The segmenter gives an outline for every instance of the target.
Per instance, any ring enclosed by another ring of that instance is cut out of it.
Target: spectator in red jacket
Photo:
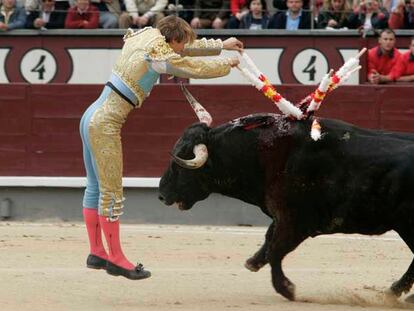
[[[400,56],[396,64],[391,71],[390,78],[396,81],[401,82],[414,82],[414,38],[412,36],[410,46],[408,51]]]
[[[390,29],[384,29],[381,33],[378,41],[379,45],[369,50],[368,55],[368,81],[374,84],[384,83],[393,81],[389,75],[393,67],[397,61],[400,56],[400,52],[395,48],[396,40],[394,31]]]
[[[90,0],[77,0],[75,6],[69,9],[66,17],[65,24],[65,28],[76,29],[94,29],[99,27],[99,11],[94,5],[90,4]]]
[[[230,4],[231,16],[228,23],[228,28],[233,29],[238,29],[240,24],[241,18],[249,12],[249,9],[246,4],[246,0],[230,0]]]

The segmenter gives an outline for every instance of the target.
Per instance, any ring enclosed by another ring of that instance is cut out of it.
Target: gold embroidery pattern
[[[92,152],[95,158],[100,189],[99,215],[109,217],[116,217],[123,214],[123,192],[122,183],[123,163],[121,139],[121,129],[129,113],[134,108],[112,91],[101,107],[96,110],[89,124],[89,136]]]
[[[136,31],[132,30],[134,29],[128,28],[123,38],[124,42],[125,41],[130,38],[138,35],[145,31],[152,29],[151,27],[146,27],[144,28]]]
[[[231,68],[230,64],[228,60],[229,59],[219,58],[209,60],[205,59],[199,59],[188,57],[180,58],[174,58],[169,60],[170,65],[171,63],[171,68],[169,73],[183,78],[196,78],[200,79],[205,78],[214,78],[224,76],[230,72]]]
[[[158,61],[164,61],[172,57],[179,57],[179,55],[175,53],[168,43],[166,43],[164,39],[160,38],[159,40],[156,40],[149,50],[148,52],[148,56],[152,59]]]
[[[138,100],[138,107],[141,106],[146,97],[144,92],[137,83],[148,70],[145,56],[152,53],[155,58],[162,58],[169,54],[176,55],[167,43],[165,43],[165,39],[160,33],[158,29],[148,27],[141,31],[128,33],[129,35],[125,42],[120,55],[114,67],[113,72],[117,74],[129,87],[134,93]]]
[[[146,97],[144,92],[139,85],[138,85],[136,81],[140,79],[136,77],[135,78],[134,71],[120,73],[114,70],[114,71],[129,87],[133,92],[137,98],[138,100],[137,104],[137,108],[140,108],[142,104]]]
[[[206,38],[201,38],[203,39],[196,40],[191,44],[186,45],[183,53],[181,54],[184,56],[210,56],[219,55],[221,52],[223,45],[222,40],[218,39],[211,39],[207,40]]]

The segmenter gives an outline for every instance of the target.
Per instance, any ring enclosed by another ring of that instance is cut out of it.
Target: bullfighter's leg
[[[282,261],[285,256],[292,251],[303,241],[308,237],[299,232],[295,232],[291,229],[297,227],[292,224],[289,225],[279,222],[276,227],[273,234],[272,240],[270,241],[268,255],[268,261],[271,266],[272,282],[275,289],[281,295],[290,300],[295,300],[295,286],[284,274],[282,267]]]
[[[414,282],[414,258],[408,269],[402,277],[397,281],[393,283],[390,289],[392,293],[398,297],[403,293],[408,293],[410,290]],[[409,247],[414,254],[414,231],[411,227],[407,230],[405,229],[401,230],[397,230],[400,236]]]
[[[88,130],[88,126],[91,116],[100,103],[97,102],[90,106],[83,116],[80,123],[80,132],[82,140],[83,150],[83,156],[85,167],[87,174],[87,185],[84,196],[83,203],[83,214],[89,240],[90,249],[90,253],[87,259],[86,264],[88,268],[99,269],[105,269],[107,264],[107,254],[102,241],[102,236],[98,213],[99,191],[99,187],[96,170],[90,148]]]
[[[134,266],[127,258],[123,252],[120,236],[120,223],[119,218],[123,213],[123,190],[122,183],[123,161],[121,138],[121,128],[127,112],[131,109],[127,103],[124,105],[117,100],[116,94],[111,91],[108,97],[104,100],[102,105],[97,108],[92,115],[87,128],[90,146],[94,164],[96,168],[96,175],[99,187],[99,206],[98,210],[99,218],[99,222],[105,237],[109,251],[106,268],[106,272],[111,275],[120,276],[135,280],[147,278],[151,275],[149,271],[144,270],[141,264]]]
[[[246,260],[245,267],[249,270],[253,272],[257,272],[258,271],[264,266],[268,263],[267,257],[266,256],[268,249],[269,242],[271,239],[273,234],[275,222],[274,220],[269,227],[266,233],[265,237],[265,241],[263,245],[261,247],[253,256]]]

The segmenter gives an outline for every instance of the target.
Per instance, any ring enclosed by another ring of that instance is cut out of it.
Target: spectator
[[[401,0],[384,0],[383,3],[383,7],[389,12],[391,12],[396,9],[397,6],[400,1]]]
[[[287,0],[273,0],[273,6],[276,10],[280,11],[284,11],[288,10],[287,4]],[[303,3],[303,9],[309,9],[309,4],[310,0],[304,0]]]
[[[195,1],[196,0],[169,0],[168,9],[168,15],[173,14],[178,14],[179,17],[190,23],[193,18],[194,12],[193,12]]]
[[[6,31],[16,29],[20,29],[25,28],[26,20],[26,14],[24,8],[16,5],[16,0],[2,0],[2,4],[0,6],[0,31]]]
[[[360,5],[360,1],[362,0],[347,0],[349,4],[349,5],[353,11],[359,9]]]
[[[266,0],[267,6],[268,14],[271,15],[275,14],[277,10],[274,6],[273,4],[273,0]]]
[[[361,0],[359,8],[355,9],[353,13],[350,14],[348,21],[349,28],[354,29],[360,29],[365,32],[369,30],[376,29],[384,29],[388,27],[388,19],[389,15],[387,11],[383,8],[377,0]]]
[[[243,16],[247,14],[249,11],[249,7],[246,3],[246,0],[230,0],[230,5],[231,15],[228,24],[228,28],[232,29],[236,29],[240,26],[240,22]],[[241,27],[240,28],[244,28],[245,27]]]
[[[91,0],[91,3],[95,5],[99,11],[99,25],[101,28],[108,29],[118,28],[118,21],[120,17],[122,12],[121,7],[120,0]]]
[[[396,64],[400,56],[400,52],[395,48],[396,40],[394,31],[390,29],[386,29],[381,32],[378,42],[380,43],[375,47],[369,50],[368,55],[368,82],[375,84],[384,83],[393,81],[389,75],[392,69]]]
[[[42,0],[42,2],[39,10],[32,11],[28,14],[26,22],[26,28],[33,29],[57,29],[64,28],[65,24],[66,12],[62,11],[57,11],[55,8],[55,0]]]
[[[120,28],[126,28],[133,27],[142,28],[148,26],[155,26],[160,19],[164,17],[164,11],[166,8],[169,0],[125,0],[125,4],[128,14],[121,15],[120,20]]]
[[[221,29],[225,27],[229,16],[229,0],[195,0],[195,8],[194,17],[191,21],[191,27],[195,29],[202,28],[206,28]]]
[[[249,8],[249,12],[242,17],[240,23],[240,29],[253,29],[251,30],[268,29],[269,18],[267,12],[267,5],[265,0],[247,0],[247,4]]]
[[[70,7],[75,5],[75,0],[55,0],[55,10],[57,11],[61,11],[66,13]],[[41,10],[41,4],[42,4],[41,0],[25,0],[25,8],[26,12],[30,12],[37,11]]]
[[[75,6],[69,9],[66,17],[65,24],[65,28],[76,29],[95,29],[99,27],[99,11],[95,6],[91,4],[89,0],[77,0]]]
[[[320,28],[334,29],[347,28],[348,26],[348,19],[350,12],[349,2],[346,0],[324,0],[323,6],[321,11],[318,17],[317,27]]]
[[[268,28],[275,29],[297,30],[298,29],[311,29],[311,17],[310,13],[305,11],[302,9],[303,5],[303,0],[287,0],[287,7],[289,9],[285,12],[278,12],[270,19]]]
[[[414,82],[414,38],[412,36],[410,46],[408,51],[400,56],[396,64],[391,71],[390,76],[391,79],[400,82]]]
[[[389,27],[393,29],[414,29],[414,0],[406,0],[408,1],[401,0],[398,4],[395,10],[392,11],[390,16],[389,23]]]

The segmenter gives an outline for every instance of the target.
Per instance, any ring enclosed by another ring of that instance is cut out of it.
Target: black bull
[[[185,159],[194,159],[193,147],[198,144],[206,144],[208,151],[208,159],[202,167],[195,169],[182,168],[176,158],[171,162],[160,182],[160,199],[168,205],[175,203],[182,209],[189,209],[196,202],[207,198],[210,193],[218,193],[244,201],[257,206],[273,220],[267,232],[264,245],[245,263],[248,270],[257,271],[267,263],[271,265],[272,282],[276,291],[290,300],[294,300],[294,285],[284,274],[281,264],[284,257],[306,239],[323,234],[344,233],[355,233],[375,235],[394,229],[414,252],[414,135],[363,129],[340,121],[329,119],[320,119],[322,138],[315,142],[310,136],[312,120],[290,121],[280,115],[260,114],[241,118],[217,127],[211,128],[201,122],[188,127],[173,149],[173,155]],[[405,274],[391,286],[390,291],[397,296],[409,291],[414,281],[414,260]]]

